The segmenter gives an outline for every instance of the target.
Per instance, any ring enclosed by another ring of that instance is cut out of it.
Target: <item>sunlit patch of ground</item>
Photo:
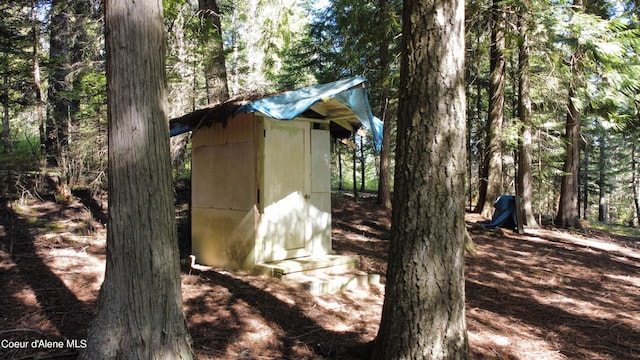
[[[504,231],[505,236],[492,236],[490,231],[474,227],[471,232],[481,254],[467,258],[467,302],[469,306],[468,320],[472,351],[477,358],[492,358],[489,352],[494,352],[497,358],[538,359],[636,359],[640,357],[640,333],[637,325],[640,320],[640,256],[637,249],[638,239],[626,239],[627,247],[620,240],[588,233],[574,233],[555,229],[527,229],[526,235],[518,235],[510,231]]]

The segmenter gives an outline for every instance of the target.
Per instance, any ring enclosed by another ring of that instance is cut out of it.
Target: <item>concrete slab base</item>
[[[286,282],[301,284],[304,289],[315,295],[320,295],[334,293],[349,289],[367,286],[371,284],[379,284],[380,275],[376,274],[368,274],[361,271],[357,270],[358,263],[358,259],[354,257],[339,255],[326,255],[315,257],[305,257],[259,264],[257,265],[256,270],[258,273],[281,279]]]

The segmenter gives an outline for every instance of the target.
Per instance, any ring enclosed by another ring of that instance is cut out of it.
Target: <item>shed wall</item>
[[[256,167],[256,122],[253,114],[241,114],[225,124],[218,124],[194,131],[192,141],[192,251],[198,262],[209,265],[237,269],[252,268],[255,264],[255,227],[258,211],[255,206],[257,200]]]
[[[192,141],[192,252],[199,263],[231,269],[252,269],[259,263],[308,256],[320,256],[332,253],[331,244],[330,139],[329,129],[315,129],[307,120],[280,121],[253,114],[241,114],[228,121],[226,126],[219,124],[194,131]]]

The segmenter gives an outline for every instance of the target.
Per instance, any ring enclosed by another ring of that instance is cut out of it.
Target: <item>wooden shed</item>
[[[381,122],[371,114],[363,78],[359,77],[270,96],[254,96],[235,97],[221,104],[201,109],[171,121],[172,135],[192,130],[192,201],[191,205],[192,253],[201,264],[232,269],[271,271],[273,275],[283,275],[282,263],[297,267],[318,267],[318,263],[329,262],[334,264],[353,260],[332,255],[331,236],[331,192],[330,139],[347,137],[360,126],[364,125],[373,132],[375,141],[379,144],[381,135]]]

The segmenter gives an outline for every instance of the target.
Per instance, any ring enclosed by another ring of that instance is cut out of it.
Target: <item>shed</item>
[[[382,133],[382,122],[373,116],[368,102],[364,78],[356,77],[269,96],[250,95],[235,97],[219,104],[198,110],[171,121],[171,136],[192,130],[192,201],[191,206],[192,252],[198,263],[230,269],[254,270],[260,268],[275,272],[288,272],[272,265],[290,263],[303,268],[308,264],[326,261],[339,262],[345,259],[332,255],[331,230],[330,137],[345,138],[363,124],[373,133],[374,141],[379,149]]]

